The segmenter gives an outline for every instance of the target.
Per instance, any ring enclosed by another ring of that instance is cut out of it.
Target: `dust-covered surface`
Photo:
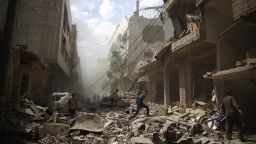
[[[117,105],[111,109],[108,105],[101,106],[93,105],[87,106],[79,112],[78,110],[74,117],[70,117],[69,115],[64,113],[53,114],[47,111],[47,108],[34,105],[32,101],[26,100],[22,100],[16,105],[10,106],[9,110],[9,114],[7,118],[9,134],[13,137],[10,143],[27,143],[34,142],[43,144],[58,143],[69,143],[98,144],[111,143],[115,144],[122,143],[143,143],[148,144],[155,143],[159,144],[164,143],[196,144],[207,143],[255,143],[255,139],[254,135],[246,135],[245,138],[248,142],[241,142],[238,138],[237,132],[234,132],[232,141],[227,141],[223,130],[217,129],[214,124],[211,129],[203,123],[200,122],[200,117],[214,113],[214,104],[210,103],[195,102],[194,108],[186,109],[178,106],[166,107],[162,105],[150,103],[147,103],[150,108],[150,116],[146,116],[146,111],[142,109],[137,117],[132,117],[132,116],[136,109],[135,100],[135,95],[132,93],[125,93],[119,101]],[[20,117],[13,117],[18,115]]]

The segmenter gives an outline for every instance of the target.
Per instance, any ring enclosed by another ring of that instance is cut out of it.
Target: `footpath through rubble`
[[[25,138],[23,134],[22,137],[15,139],[25,143],[29,141],[33,141],[42,144],[60,143],[67,144],[71,143],[78,144],[121,144],[125,143],[130,144],[170,144],[174,143],[179,144],[192,144],[227,143],[224,138],[222,130],[218,130],[216,124],[211,121],[202,121],[202,117],[208,116],[213,113],[215,108],[214,104],[210,103],[195,102],[194,107],[196,108],[187,109],[175,105],[175,106],[166,107],[158,104],[148,103],[151,116],[147,117],[146,113],[143,109],[135,118],[131,118],[131,116],[136,109],[135,101],[136,97],[134,93],[126,93],[118,103],[118,105],[111,110],[107,107],[96,107],[95,113],[85,112],[77,112],[76,116],[73,119],[66,114],[59,114],[46,112],[47,108],[37,106],[31,101],[25,99],[14,105],[10,106],[9,111],[10,113],[7,118],[9,129],[16,132],[25,133],[27,137]],[[231,143],[240,143],[235,140]],[[209,118],[205,120],[213,120]],[[14,137],[18,137],[16,133]]]

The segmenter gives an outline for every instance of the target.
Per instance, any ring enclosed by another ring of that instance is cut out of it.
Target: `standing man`
[[[233,96],[232,98],[232,91],[228,91],[225,93],[225,97],[222,104],[222,109],[224,110],[226,117],[226,137],[228,140],[232,140],[232,137],[233,125],[236,124],[238,129],[239,129],[239,137],[242,142],[243,140],[243,132],[242,119],[241,114],[242,116],[242,112],[239,108],[234,98]]]
[[[68,109],[71,116],[72,117],[73,117],[76,111],[77,106],[76,95],[75,93],[72,93],[71,96],[68,101]]]
[[[142,108],[146,108],[147,112],[147,116],[149,116],[149,108],[146,104],[145,106],[145,96],[147,95],[147,91],[143,91],[140,95],[138,99],[137,100],[137,109],[134,115],[132,116],[135,117],[137,115]]]
[[[120,90],[116,89],[116,91],[112,93],[110,97],[111,103],[111,110],[114,105],[117,106],[117,102],[118,92]]]

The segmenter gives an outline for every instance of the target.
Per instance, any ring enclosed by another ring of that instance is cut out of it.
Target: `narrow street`
[[[200,118],[213,112],[214,108],[210,101],[208,104],[197,102],[193,108],[186,109],[176,106],[170,107],[166,107],[163,105],[148,103],[150,110],[150,116],[146,116],[146,111],[142,110],[136,117],[132,117],[132,114],[136,109],[135,101],[136,97],[134,92],[129,92],[121,95],[117,105],[111,108],[110,101],[106,101],[96,104],[89,103],[85,105],[72,116],[66,112],[51,114],[46,108],[34,105],[33,101],[23,100],[18,104],[10,106],[7,116],[10,121],[17,126],[21,126],[10,129],[10,137],[8,141],[10,143],[30,143],[34,142],[42,144],[60,143],[91,144],[105,144],[109,143],[116,144],[120,143],[137,144],[135,143],[150,144],[178,143],[183,144],[204,144],[213,143],[217,144],[228,143],[236,144],[245,143],[251,144],[256,143],[256,135],[248,134],[245,137],[247,142],[241,142],[236,131],[233,134],[233,139],[229,141],[224,138],[225,135],[223,130],[218,129],[216,121],[211,128],[211,123],[201,123]],[[25,131],[17,131],[18,129],[23,130]]]
[[[0,119],[0,143],[7,144],[118,144],[256,144],[256,118],[255,114],[256,90],[256,0],[250,0],[0,0]]]

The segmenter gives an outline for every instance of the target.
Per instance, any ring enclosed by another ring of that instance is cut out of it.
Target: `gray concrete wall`
[[[162,104],[164,103],[164,87],[163,72],[158,70],[156,73],[156,71],[150,72],[149,71],[147,75],[149,79],[149,84],[147,90],[148,88],[149,96],[151,98],[149,98],[151,102]]]
[[[17,20],[15,28],[15,32],[13,40],[13,45],[25,45],[38,56],[42,58],[45,62],[57,63],[58,65],[67,76],[70,76],[71,56],[70,54],[71,50],[71,32],[72,26],[71,18],[69,0],[42,0],[23,0],[18,2],[18,11],[16,17]],[[67,57],[60,51],[63,46],[63,38],[66,42],[65,49]],[[64,28],[66,22],[67,28]],[[66,10],[66,16],[64,14]]]
[[[174,30],[173,25],[171,19],[167,19],[164,23],[163,25],[163,29],[165,34],[165,42],[169,42],[171,37],[173,37],[174,33]]]
[[[224,36],[219,40],[217,50],[217,58],[218,66],[217,70],[223,70],[235,67],[235,63],[236,61],[246,59],[246,53],[249,52],[251,53],[251,57],[256,56],[255,54],[256,48],[255,36],[256,32],[256,28],[252,26],[250,27],[247,25],[244,26],[246,27],[242,27],[238,26],[229,31],[231,33]]]
[[[23,0],[19,2],[18,7],[16,27],[15,32],[15,36],[13,40],[13,45],[27,45],[29,50],[33,51],[37,55],[45,59],[52,60],[57,60],[57,56],[59,46],[60,30],[61,19],[62,9],[63,3],[62,5],[62,0],[58,0],[54,1],[50,0],[39,1],[31,0]]]
[[[204,22],[203,29],[207,30],[206,31],[206,37],[207,41],[213,42],[217,42],[219,33],[232,24],[233,20],[232,4],[232,0],[210,0],[205,6],[205,7],[203,11],[205,12],[202,13]]]

